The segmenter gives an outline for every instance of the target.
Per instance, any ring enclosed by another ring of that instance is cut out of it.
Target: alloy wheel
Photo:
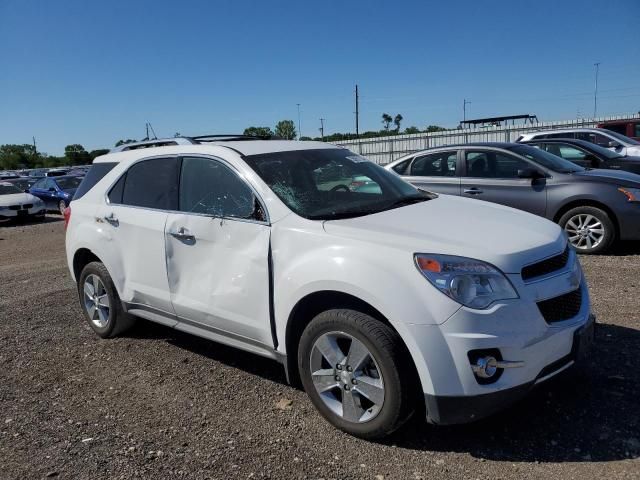
[[[90,274],[86,278],[83,285],[84,305],[87,313],[91,322],[99,328],[104,328],[107,324],[109,319],[110,305],[109,297],[103,282],[100,277],[94,274]]]
[[[596,247],[604,240],[606,233],[601,221],[595,216],[590,214],[582,213],[571,217],[566,223],[564,228],[568,235],[569,241],[576,249],[589,250]]]
[[[59,203],[59,210],[60,214],[64,215],[64,212],[66,208],[66,205],[63,199]]]
[[[357,423],[364,423],[376,417],[383,406],[385,397],[384,379],[373,355],[361,341],[344,332],[327,332],[317,338],[312,348],[310,356],[310,368],[314,387],[325,405],[336,415],[347,421]]]

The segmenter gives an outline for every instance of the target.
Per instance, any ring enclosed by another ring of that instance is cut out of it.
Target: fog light
[[[476,363],[472,368],[475,374],[479,377],[484,379],[488,379],[493,377],[498,371],[497,364],[497,359],[492,356],[486,356],[478,359]]]

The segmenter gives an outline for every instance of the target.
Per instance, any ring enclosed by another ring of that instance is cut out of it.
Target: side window
[[[605,147],[606,148],[612,140],[604,135],[596,133],[586,132],[579,132],[576,134],[576,138]]]
[[[122,204],[126,205],[166,210],[177,210],[178,176],[178,162],[176,158],[161,158],[142,161],[133,165],[127,172],[122,195]]]
[[[467,177],[480,178],[500,178],[504,179],[511,178],[518,178],[518,170],[523,169],[530,168],[530,165],[525,161],[504,153],[489,151],[474,151],[468,150],[466,153],[466,159]]]
[[[587,154],[583,151],[572,146],[566,145],[558,145],[559,151],[560,156],[563,158],[571,161],[576,160],[583,160],[586,158]]]
[[[43,178],[34,183],[31,188],[38,189],[44,189],[46,180],[47,179]]]
[[[455,176],[457,152],[448,151],[422,156],[417,158],[412,162],[410,175],[415,176],[442,176],[451,177]]]
[[[122,204],[124,186],[126,179],[126,173],[119,178],[119,179],[113,186],[109,192],[108,195],[109,202],[113,204]]]
[[[550,134],[545,137],[551,139],[558,138],[562,138],[566,139],[571,138],[575,138],[575,134],[571,132],[565,132],[563,133]]]
[[[261,206],[250,187],[232,170],[220,162],[212,159],[197,157],[183,157],[180,179],[179,210],[183,212],[194,213],[216,216],[263,220],[265,216]]]
[[[407,166],[408,168],[410,161],[411,163],[411,159],[409,159],[402,162],[401,162],[393,167],[392,168],[393,171],[400,175],[406,175],[407,173]]]

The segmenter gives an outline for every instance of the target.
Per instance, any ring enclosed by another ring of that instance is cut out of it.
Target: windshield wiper
[[[393,202],[389,205],[382,210],[388,210],[404,206],[429,200],[432,198],[428,196],[412,196],[408,197],[401,198]]]
[[[312,220],[332,220],[352,218],[356,217],[363,216],[375,213],[378,213],[382,210],[376,209],[364,209],[360,210],[350,210],[330,213],[313,215],[306,217]]]

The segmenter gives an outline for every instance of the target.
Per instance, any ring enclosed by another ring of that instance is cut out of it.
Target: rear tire
[[[298,351],[298,365],[303,386],[315,406],[332,425],[352,435],[366,439],[374,439],[387,436],[402,426],[414,412],[418,382],[410,356],[398,334],[387,325],[368,315],[357,311],[345,309],[335,309],[320,313],[306,327],[300,339]]]
[[[562,216],[559,221],[559,225],[564,229],[568,236],[570,242],[579,253],[588,254],[596,254],[601,253],[609,249],[614,242],[616,234],[614,225],[608,214],[600,208],[589,206],[582,206],[571,209]]]
[[[136,319],[125,312],[112,280],[105,266],[99,262],[91,262],[84,267],[78,279],[78,292],[81,306],[87,321],[96,334],[103,338],[112,338],[124,332],[133,326]]]

